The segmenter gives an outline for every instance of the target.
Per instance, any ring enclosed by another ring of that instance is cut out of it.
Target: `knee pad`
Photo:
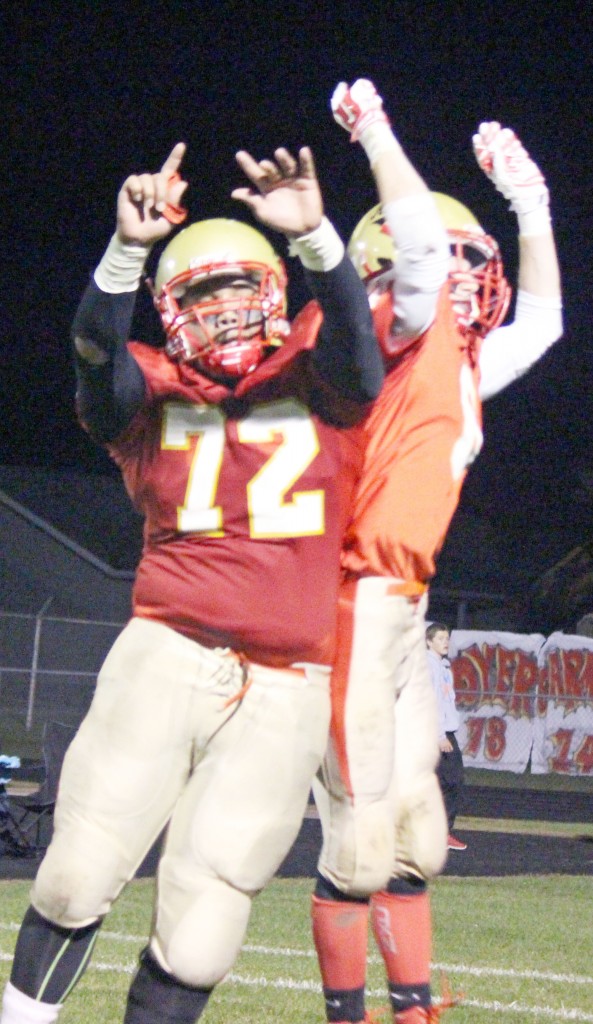
[[[185,866],[185,878],[179,865],[169,862],[166,866],[162,864],[159,872],[158,903],[155,929],[150,944],[150,951],[161,967],[187,986],[209,989],[222,980],[234,964],[243,943],[251,908],[251,896],[234,888],[222,880],[199,874]]]
[[[428,879],[437,875],[442,871],[447,857],[447,821],[441,792],[436,775],[430,772],[417,779],[414,788],[401,797],[398,803],[395,836],[395,875],[410,875],[423,879]]]
[[[367,897],[385,886],[393,871],[394,857],[394,840],[393,813],[388,802],[383,799],[357,808],[344,804],[338,814],[333,815],[329,835],[325,835],[319,863],[319,872],[333,883],[340,892],[355,897]]]
[[[32,892],[31,901],[36,910],[45,918],[55,924],[65,928],[83,928],[106,915],[128,878],[128,873],[118,857],[106,848],[95,848],[92,862],[70,843],[53,841],[50,846],[36,876]]]

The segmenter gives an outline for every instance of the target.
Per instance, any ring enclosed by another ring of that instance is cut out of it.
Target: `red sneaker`
[[[448,836],[448,849],[451,850],[463,851],[467,849],[467,844],[463,842],[450,833]]]

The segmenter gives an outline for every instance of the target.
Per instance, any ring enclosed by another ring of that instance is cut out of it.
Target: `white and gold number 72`
[[[286,500],[286,494],[303,474],[319,452],[318,436],[308,410],[295,400],[285,400],[252,410],[244,419],[237,421],[237,432],[240,443],[257,445],[279,442],[272,454],[246,485],[250,536],[256,538],[287,537],[323,534],[325,503],[323,490],[293,491],[290,500]],[[178,530],[220,536],[224,535],[224,510],[216,501],[217,487],[223,459],[225,440],[225,414],[218,407],[189,405],[175,402],[164,405],[161,449],[173,451],[188,450],[195,446],[183,505],[177,509]]]

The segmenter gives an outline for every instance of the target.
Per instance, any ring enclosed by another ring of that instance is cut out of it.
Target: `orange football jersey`
[[[434,575],[436,558],[458,503],[466,470],[482,445],[481,412],[476,385],[477,370],[469,356],[467,342],[457,328],[446,284],[440,294],[436,317],[430,328],[389,369],[381,392],[366,422],[367,441],[364,465],[345,542],[342,559],[344,568],[357,575],[378,575],[425,583]],[[384,310],[378,309],[375,319],[378,330],[385,329]]]

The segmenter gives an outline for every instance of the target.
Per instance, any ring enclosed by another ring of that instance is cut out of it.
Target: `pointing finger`
[[[175,145],[162,166],[161,173],[166,175],[168,177],[177,172],[185,154],[187,148],[185,143],[181,142]]]

